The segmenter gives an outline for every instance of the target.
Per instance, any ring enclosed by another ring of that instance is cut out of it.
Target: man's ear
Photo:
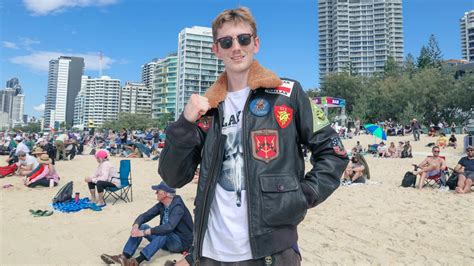
[[[219,52],[219,49],[218,44],[214,43],[213,44],[211,48],[212,52],[215,54],[218,59],[221,59]]]

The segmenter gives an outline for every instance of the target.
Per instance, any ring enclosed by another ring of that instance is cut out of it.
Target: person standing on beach
[[[317,106],[312,104],[299,83],[294,80],[278,78],[274,73],[262,67],[253,57],[261,49],[255,21],[249,9],[242,7],[236,9],[226,10],[219,14],[212,23],[213,41],[212,52],[225,63],[225,71],[202,97],[196,93],[191,96],[178,120],[168,127],[166,142],[159,164],[159,173],[165,182],[172,187],[181,187],[193,180],[195,170],[200,164],[200,172],[195,203],[195,219],[194,244],[190,254],[175,265],[228,265],[265,265],[300,265],[301,258],[297,244],[297,226],[304,218],[308,209],[320,204],[338,188],[341,176],[348,162],[347,154],[337,134]],[[302,144],[312,152],[311,160],[312,168],[306,175]]]
[[[411,125],[414,138],[415,141],[419,141],[420,139],[421,126],[420,125],[418,121],[414,118],[413,119]]]

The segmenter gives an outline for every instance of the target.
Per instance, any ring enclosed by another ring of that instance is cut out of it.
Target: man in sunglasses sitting
[[[297,225],[303,220],[308,209],[321,203],[340,185],[339,180],[348,162],[346,152],[338,136],[317,106],[311,105],[310,100],[297,81],[288,79],[281,79],[272,72],[262,67],[253,57],[261,49],[255,21],[248,8],[242,7],[232,10],[227,10],[218,15],[212,24],[214,43],[211,51],[224,62],[225,70],[203,96],[192,94],[179,120],[168,127],[166,143],[159,164],[159,174],[171,187],[181,187],[193,180],[195,170],[200,163],[200,171],[195,202],[195,239],[193,249],[188,256],[176,265],[200,264],[206,265],[300,265],[300,257],[297,242]],[[306,146],[312,152],[311,161],[313,167],[306,175],[302,146]]]
[[[439,156],[440,152],[440,148],[438,146],[434,146],[432,149],[433,156],[429,156],[419,164],[415,166],[415,170],[418,169],[420,170],[416,174],[420,176],[419,187],[419,189],[422,189],[424,185],[424,180],[428,177],[432,177],[441,174],[441,173],[445,168],[446,170],[446,163],[444,159],[440,157]]]
[[[458,178],[458,183],[455,189],[456,192],[461,194],[470,192],[474,181],[474,150],[473,146],[468,146],[466,149],[466,156],[461,158],[458,163],[454,169],[455,172],[459,173]]]

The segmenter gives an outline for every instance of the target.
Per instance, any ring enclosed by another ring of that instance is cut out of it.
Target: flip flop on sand
[[[53,211],[43,210],[33,210],[31,209],[29,210],[31,214],[35,217],[41,217],[50,216],[54,213]]]
[[[2,188],[6,189],[7,188],[13,187],[13,185],[11,184],[5,184],[7,185],[3,185]]]

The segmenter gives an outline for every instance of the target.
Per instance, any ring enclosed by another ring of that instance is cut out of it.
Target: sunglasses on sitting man
[[[223,49],[228,49],[232,47],[234,38],[235,40],[236,38],[240,46],[248,46],[251,42],[251,40],[253,36],[253,34],[247,33],[243,33],[245,34],[240,34],[235,37],[228,36],[217,39],[218,40],[214,43],[219,43],[220,47]]]

